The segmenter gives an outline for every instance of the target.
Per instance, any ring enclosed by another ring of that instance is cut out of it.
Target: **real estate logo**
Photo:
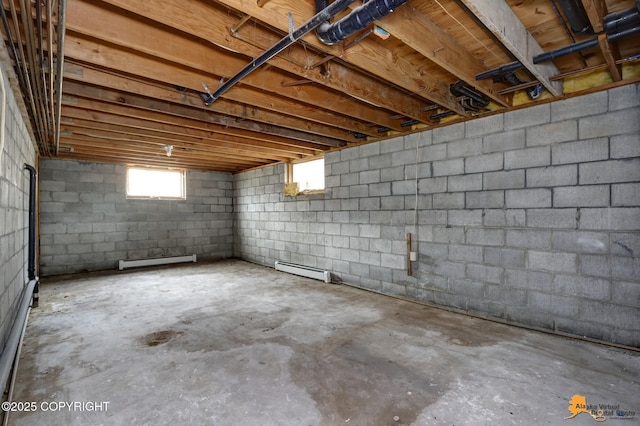
[[[582,413],[585,413],[589,415],[597,422],[603,422],[610,418],[615,419],[631,419],[635,417],[635,411],[627,409],[621,409],[619,404],[588,404],[585,396],[575,394],[572,396],[569,402],[568,409],[572,414],[564,419],[571,419]]]

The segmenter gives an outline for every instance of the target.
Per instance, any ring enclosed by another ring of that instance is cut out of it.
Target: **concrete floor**
[[[575,394],[585,395],[588,404],[616,404],[639,413],[632,420],[614,422],[619,425],[640,423],[640,353],[627,351],[530,331],[455,314],[346,287],[300,278],[238,260],[218,263],[81,277],[42,285],[40,307],[32,312],[21,359],[14,401],[37,403],[37,411],[11,414],[11,424],[20,425],[161,425],[190,424],[241,425],[534,425],[594,425],[594,419],[584,412],[567,421],[569,399]],[[108,402],[106,411],[73,410],[51,402]]]

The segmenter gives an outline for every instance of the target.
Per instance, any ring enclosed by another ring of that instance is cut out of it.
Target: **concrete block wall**
[[[42,159],[40,172],[41,250],[42,276],[118,268],[118,260],[149,258],[196,254],[202,260],[231,257],[233,253],[232,216],[232,176],[228,174],[188,171],[186,185],[187,200],[135,200],[126,198],[126,165],[47,159]]]
[[[390,294],[395,294],[522,324],[640,347],[640,86],[636,84],[547,104],[326,154],[326,194],[289,198],[283,196],[284,168],[281,164],[236,175],[234,190],[235,214],[235,255],[270,267],[278,259],[328,269],[343,281]],[[411,231],[418,256],[412,277],[406,274],[406,234]]]
[[[24,168],[25,162],[36,167],[36,152],[18,107],[4,68],[3,70],[6,99],[4,141],[0,151],[0,353],[3,349],[25,288],[28,281],[27,267],[28,263],[28,226],[29,174]]]

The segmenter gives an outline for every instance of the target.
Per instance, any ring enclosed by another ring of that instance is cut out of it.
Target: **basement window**
[[[180,169],[137,167],[127,167],[127,198],[142,199],[165,199],[169,200],[182,199],[186,199],[185,182],[185,171]]]
[[[323,192],[325,188],[325,177],[324,158],[308,161],[292,163],[288,165],[287,181],[288,185],[296,183],[298,184],[297,191],[298,194],[305,194]],[[295,194],[287,194],[291,196]]]

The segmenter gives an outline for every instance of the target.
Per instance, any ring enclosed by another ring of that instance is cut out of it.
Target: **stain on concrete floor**
[[[640,413],[640,354],[525,330],[460,315],[343,286],[330,285],[282,273],[241,261],[222,262],[112,274],[92,274],[42,284],[40,307],[32,313],[25,342],[14,400],[46,404],[53,401],[108,401],[107,411],[40,411],[11,414],[11,425],[155,424],[296,425],[477,425],[546,424],[583,425],[595,423],[585,414],[566,421],[569,398],[579,392],[591,402],[616,403]]]
[[[143,344],[147,345],[152,347],[167,343],[174,338],[183,332],[176,332],[172,330],[161,330],[163,331],[154,332],[146,336],[141,339]]]

